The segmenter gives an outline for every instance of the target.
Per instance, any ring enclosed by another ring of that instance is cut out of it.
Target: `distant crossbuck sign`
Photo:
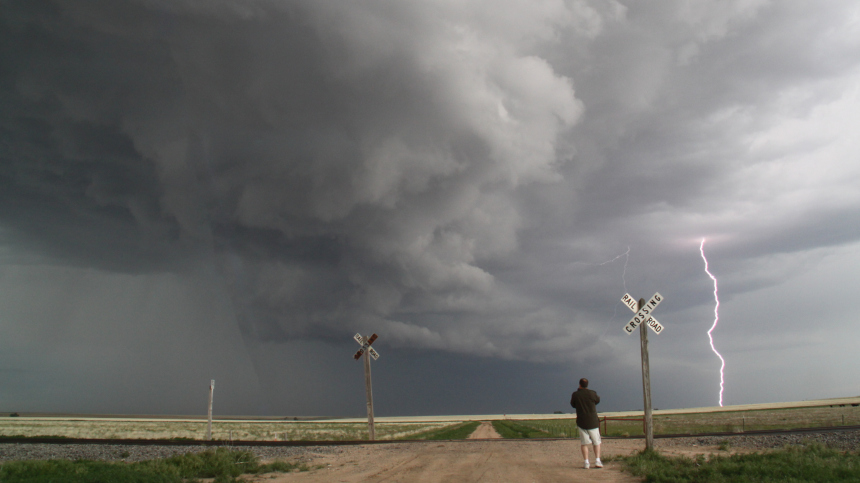
[[[656,308],[663,299],[662,295],[655,293],[642,307],[641,309],[637,311],[637,301],[627,293],[622,297],[621,301],[636,314],[623,328],[628,335],[634,332],[640,324],[644,323],[657,334],[662,333],[663,327],[654,317],[649,314]]]
[[[354,356],[354,359],[357,360],[363,355],[365,351],[368,351],[370,355],[374,360],[378,360],[379,355],[370,345],[379,337],[375,333],[366,339],[358,333],[353,338],[362,346]]]

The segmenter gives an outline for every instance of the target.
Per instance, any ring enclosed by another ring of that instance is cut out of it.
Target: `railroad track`
[[[78,445],[82,444],[99,445],[158,446],[201,446],[224,447],[247,447],[264,446],[279,447],[302,446],[340,446],[374,444],[409,443],[439,443],[441,440],[379,440],[373,441],[363,440],[341,441],[243,441],[215,440],[211,441],[184,439],[169,440],[161,439],[91,439],[69,438],[12,438],[0,437],[0,444],[37,444]],[[802,428],[782,430],[753,430],[741,432],[719,432],[684,434],[664,434],[654,435],[654,439],[683,438],[713,436],[727,437],[738,436],[752,436],[782,434],[802,434],[856,431],[860,430],[860,425],[848,426],[808,428]],[[532,441],[545,441],[571,439],[576,438],[534,438],[532,439],[479,439],[445,440],[449,442],[455,442],[494,441],[498,442],[513,441],[519,442]],[[644,436],[619,437],[615,436],[604,436],[603,439],[643,439]]]

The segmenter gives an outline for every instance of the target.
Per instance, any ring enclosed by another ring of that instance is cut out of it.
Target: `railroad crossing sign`
[[[378,360],[379,355],[370,345],[379,337],[374,333],[368,338],[363,337],[359,333],[355,333],[354,339],[362,346],[354,356],[354,359],[357,360],[363,355],[365,351],[368,351],[370,355],[374,360]]]
[[[621,300],[629,308],[637,314],[623,327],[625,331],[629,336],[643,322],[657,334],[662,333],[663,326],[650,314],[659,304],[664,298],[657,292],[646,302],[642,306],[638,311],[637,308],[638,302],[631,296],[625,293]]]
[[[358,360],[364,354],[364,366],[366,390],[369,437],[370,440],[375,440],[375,432],[372,389],[370,359],[371,356],[375,361],[379,358],[379,354],[370,345],[379,337],[374,333],[368,339],[357,332],[353,338],[362,346],[354,356],[354,360]]]
[[[636,314],[623,328],[628,335],[643,323],[650,328],[657,334],[662,333],[663,327],[651,314],[664,298],[657,292],[646,303],[645,299],[637,300],[625,293],[621,301]],[[650,387],[650,368],[648,350],[647,332],[644,328],[640,328],[640,346],[642,362],[643,397],[644,406],[643,411],[645,429],[646,449],[653,449],[653,429]]]

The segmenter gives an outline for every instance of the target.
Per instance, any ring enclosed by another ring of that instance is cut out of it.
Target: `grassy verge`
[[[687,482],[750,482],[860,482],[860,453],[844,453],[816,443],[800,447],[788,447],[784,449],[765,453],[739,454],[728,456],[713,456],[708,459],[701,457],[696,459],[666,457],[655,451],[645,451],[635,456],[624,458],[626,469],[636,476],[644,477],[646,482],[670,482],[674,483]]]
[[[6,439],[4,438],[13,439],[49,439],[53,440],[58,439],[70,439],[66,436],[44,435],[0,435],[0,439]]]
[[[504,438],[510,439],[527,438],[544,438],[551,437],[550,433],[510,420],[497,420],[492,422],[493,426],[500,435]]]
[[[467,422],[429,431],[409,437],[408,439],[429,440],[442,440],[465,439],[474,432],[476,428],[480,425],[480,421],[475,421],[471,422]]]
[[[230,450],[223,448],[198,453],[179,455],[168,458],[132,463],[80,460],[76,461],[54,460],[14,461],[0,465],[0,481],[11,483],[63,482],[74,483],[116,482],[143,483],[186,483],[195,482],[199,478],[215,478],[214,482],[218,483],[235,482],[237,477],[244,474],[257,474],[273,472],[288,472],[297,469],[301,471],[308,470],[306,466],[283,462],[261,464],[256,456],[248,451]]]

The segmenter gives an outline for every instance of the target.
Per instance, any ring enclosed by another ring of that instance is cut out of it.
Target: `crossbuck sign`
[[[654,308],[656,308],[663,299],[662,295],[655,293],[637,312],[637,301],[627,293],[622,297],[621,301],[636,314],[623,328],[628,335],[633,333],[640,324],[644,323],[657,334],[662,333],[663,327],[654,317],[650,315]]]
[[[365,351],[368,351],[370,355],[374,360],[378,360],[379,355],[370,345],[376,340],[378,336],[374,333],[367,339],[358,333],[353,338],[362,346],[354,356],[354,359],[357,360],[362,356]]]

